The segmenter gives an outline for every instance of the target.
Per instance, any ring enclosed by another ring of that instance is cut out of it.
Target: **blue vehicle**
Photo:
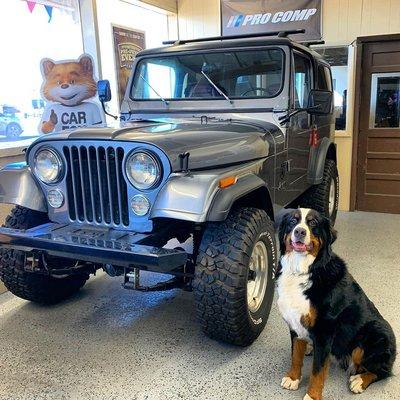
[[[2,112],[0,112],[0,134],[4,134],[11,139],[19,137],[23,131],[20,121],[19,117],[15,114],[20,111],[14,107],[10,106],[2,106]]]

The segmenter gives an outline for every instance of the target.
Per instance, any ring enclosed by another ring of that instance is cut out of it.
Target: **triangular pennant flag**
[[[36,2],[34,1],[26,1],[30,12],[32,13],[34,8],[35,8]]]
[[[50,22],[52,18],[52,16],[53,6],[46,5],[44,6],[49,16],[49,18],[48,22]]]

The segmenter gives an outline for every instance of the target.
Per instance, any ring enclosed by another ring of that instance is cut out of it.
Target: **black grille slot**
[[[69,214],[71,220],[82,222],[112,225],[129,225],[129,216],[127,196],[127,186],[122,172],[123,164],[124,150],[120,147],[73,146],[69,147],[65,146],[63,150],[67,161],[67,191]]]

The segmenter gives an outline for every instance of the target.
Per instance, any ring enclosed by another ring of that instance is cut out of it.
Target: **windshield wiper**
[[[163,101],[166,106],[170,105],[169,104],[169,102],[162,97],[152,86],[144,77],[143,75],[140,75],[140,77],[153,91],[159,98],[159,99]]]
[[[233,104],[233,101],[217,86],[206,73],[202,70],[201,72],[202,74],[212,86],[216,89],[218,93],[222,96],[231,104]]]

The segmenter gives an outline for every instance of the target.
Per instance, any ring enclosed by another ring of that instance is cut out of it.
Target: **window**
[[[348,46],[345,47],[336,47],[314,48],[314,51],[318,52],[329,64],[331,66],[334,97],[335,129],[338,130],[346,130],[347,93],[348,83]]]
[[[371,96],[370,125],[369,123],[371,129],[376,128],[400,128],[400,73],[380,73],[378,74],[372,74],[371,91]]]
[[[41,97],[41,87],[43,79],[40,68],[40,59],[45,58],[50,58],[54,60],[77,59],[83,51],[82,38],[78,0],[70,0],[46,2],[42,1],[36,1],[31,13],[25,1],[2,0],[0,4],[0,35],[2,39],[2,60],[0,80],[0,150],[12,147],[19,148],[28,144],[40,134],[38,128],[45,104]],[[49,3],[53,6],[51,20],[43,4]]]
[[[295,108],[303,108],[307,107],[309,93],[312,87],[311,63],[309,59],[295,52],[294,57],[294,79],[295,101]]]
[[[226,52],[195,54],[185,54],[173,56],[161,56],[143,59],[137,66],[131,92],[132,100],[155,100],[161,97],[171,100],[224,99],[223,94],[233,99],[256,98],[267,98],[276,96],[281,91],[283,74],[283,52],[279,49],[265,49],[267,50]]]
[[[331,76],[329,68],[321,64],[319,64],[318,69],[317,79],[318,89],[332,91],[332,83]]]

